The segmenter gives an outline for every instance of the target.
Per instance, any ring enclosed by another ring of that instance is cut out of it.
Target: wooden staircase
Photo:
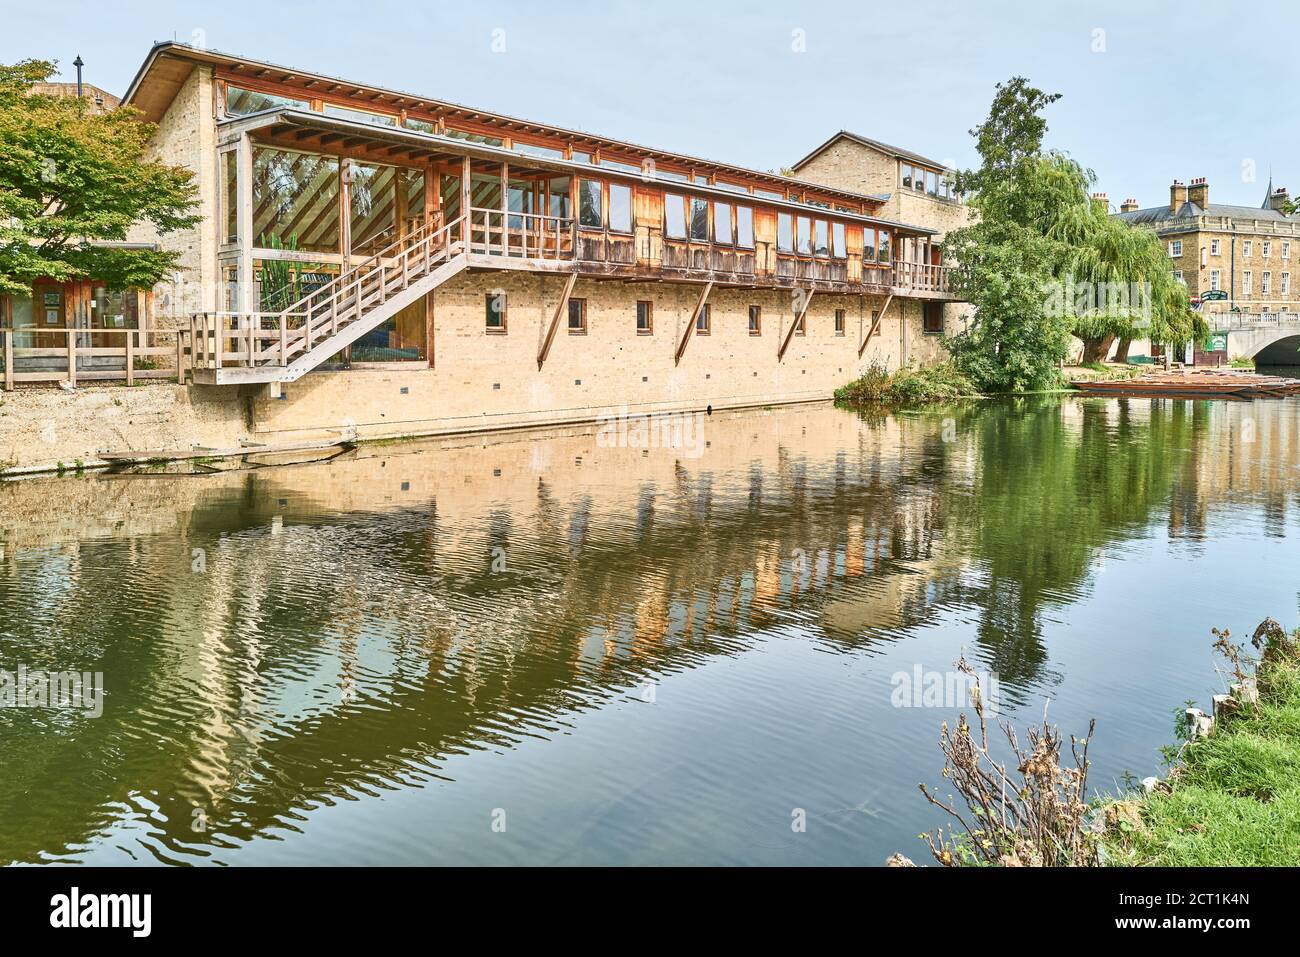
[[[291,382],[309,372],[466,268],[465,220],[463,216],[443,226],[433,222],[421,226],[280,312],[200,313],[191,317],[195,383],[216,385]]]

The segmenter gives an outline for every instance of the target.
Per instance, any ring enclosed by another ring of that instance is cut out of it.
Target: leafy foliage
[[[31,87],[54,75],[54,63],[29,59],[13,65],[0,65],[0,293],[26,293],[36,277],[64,280],[88,276],[104,280],[112,289],[154,285],[175,266],[176,253],[105,247],[103,241],[124,241],[134,223],[151,224],[161,235],[193,224],[199,220],[192,212],[196,194],[190,171],[145,160],[145,148],[155,128],[138,120],[136,111],[124,107],[104,114],[93,112],[84,99],[31,93]]]
[[[1151,337],[1161,341],[1185,341],[1205,331],[1204,323],[1188,308],[1185,289],[1173,279],[1156,236],[1115,219],[1088,198],[1094,175],[1063,154],[1042,149],[1047,125],[1041,112],[1060,97],[1034,88],[1021,76],[998,86],[987,120],[972,132],[982,159],[981,168],[958,173],[957,189],[971,195],[978,220],[947,235],[945,252],[958,263],[951,280],[955,289],[977,308],[969,329],[947,341],[959,369],[986,391],[1033,391],[1059,385],[1059,366],[1069,353],[1071,333],[1095,346],[1121,338]],[[1125,290],[1150,287],[1146,303],[1132,296],[1118,301],[1095,294],[1105,284]]]
[[[852,405],[879,403],[909,405],[951,401],[978,395],[978,391],[970,380],[950,362],[923,367],[904,367],[891,374],[883,365],[874,364],[858,379],[835,391],[835,400]]]

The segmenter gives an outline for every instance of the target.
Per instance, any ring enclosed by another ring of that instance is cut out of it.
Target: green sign
[[[1205,351],[1212,352],[1227,351],[1228,332],[1212,332],[1205,343]]]
[[[1200,294],[1201,301],[1220,301],[1227,300],[1228,296],[1227,292],[1223,290],[1209,290]]]

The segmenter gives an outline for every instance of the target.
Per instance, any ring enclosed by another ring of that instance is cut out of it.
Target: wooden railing
[[[388,247],[279,312],[202,312],[191,316],[194,368],[218,369],[230,366],[257,367],[267,366],[284,367],[352,325],[465,248],[465,220],[463,216],[442,227],[432,221],[391,243]]]
[[[945,293],[949,292],[948,283],[948,275],[951,267],[947,266],[899,261],[894,263],[895,280],[894,285],[899,288],[925,292]]]
[[[3,370],[3,388],[8,392],[21,383],[66,382],[74,386],[81,382],[123,380],[128,386],[145,379],[180,379],[190,352],[187,330],[168,331],[127,329],[6,329],[0,329],[0,366]],[[44,340],[63,340],[57,347],[36,347],[19,344],[31,335],[38,335]]]
[[[576,243],[574,220],[570,218],[475,207],[470,209],[469,234],[469,249],[471,253],[512,257],[554,260],[572,259]]]

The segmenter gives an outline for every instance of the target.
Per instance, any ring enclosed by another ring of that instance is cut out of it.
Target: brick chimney
[[[1135,198],[1126,198],[1120,206],[1120,211],[1126,213],[1135,211],[1139,209],[1139,204]]]
[[[1169,209],[1171,213],[1176,213],[1187,200],[1188,192],[1187,187],[1180,181],[1174,180],[1170,188],[1170,198]]]
[[[1103,192],[1094,192],[1092,195],[1092,200],[1094,204],[1099,205],[1103,212],[1109,212],[1109,203],[1107,193]]]
[[[1208,183],[1205,177],[1201,177],[1192,180],[1188,192],[1188,200],[1195,204],[1203,210],[1208,207]]]
[[[1276,211],[1283,212],[1285,207],[1289,202],[1289,190],[1285,187],[1278,187],[1271,195],[1269,201],[1270,208]]]

